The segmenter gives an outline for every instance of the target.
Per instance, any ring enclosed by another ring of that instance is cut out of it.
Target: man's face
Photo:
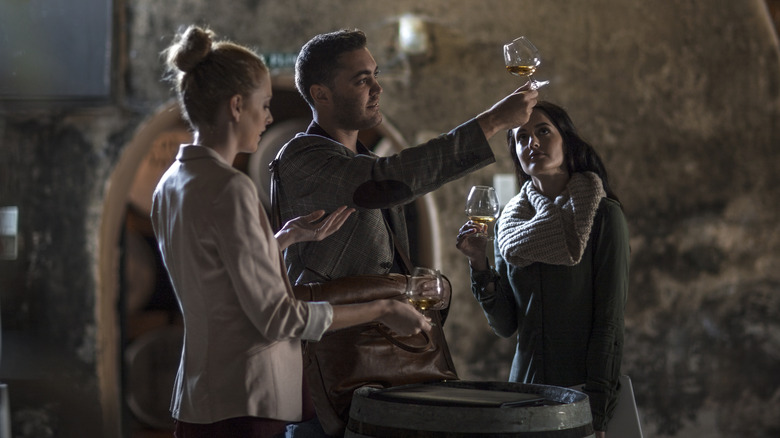
[[[339,58],[339,67],[334,78],[331,90],[332,102],[330,108],[333,112],[333,119],[338,123],[340,128],[351,130],[360,130],[372,128],[380,124],[383,119],[379,109],[379,99],[382,89],[377,80],[378,69],[375,61],[368,49],[364,48],[341,54]]]

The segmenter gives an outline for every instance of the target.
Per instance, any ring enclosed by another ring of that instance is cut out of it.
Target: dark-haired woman
[[[165,173],[154,192],[152,217],[154,230],[184,318],[184,344],[171,404],[177,438],[208,437],[270,437],[284,432],[286,423],[302,419],[302,367],[300,339],[318,340],[325,331],[378,320],[402,336],[431,330],[428,321],[407,303],[386,299],[349,306],[333,306],[325,302],[305,302],[294,299],[280,250],[302,240],[321,240],[338,229],[352,211],[341,207],[322,220],[322,210],[290,221],[275,236],[263,212],[252,179],[230,166],[238,152],[253,153],[272,118],[269,107],[272,94],[269,72],[261,58],[247,48],[227,41],[214,42],[212,31],[193,26],[180,33],[166,53],[182,112],[194,131],[194,144],[182,145],[173,165]]]
[[[520,192],[506,204],[495,226],[495,269],[491,268],[486,257],[486,239],[479,225],[469,221],[462,226],[457,237],[457,247],[470,261],[473,292],[495,333],[505,338],[517,333],[518,341],[509,379],[514,382],[546,384],[566,387],[584,384],[584,391],[589,397],[597,437],[605,437],[606,426],[612,415],[619,390],[619,378],[623,347],[625,301],[627,296],[629,265],[629,241],[627,226],[621,205],[609,186],[606,169],[594,149],[579,136],[568,114],[559,106],[540,100],[526,124],[508,131],[508,145],[521,186]]]

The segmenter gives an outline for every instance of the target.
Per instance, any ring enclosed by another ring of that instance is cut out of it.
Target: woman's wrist
[[[382,299],[371,302],[374,306],[375,311],[373,313],[375,316],[372,321],[381,323],[387,325],[387,319],[393,317],[398,310],[395,306],[401,303],[397,301],[390,299]]]
[[[478,291],[483,294],[487,292],[492,292],[498,283],[500,276],[493,268],[489,266],[485,269],[481,270],[477,270],[472,266],[471,274],[472,286],[473,290]],[[489,286],[493,283],[493,287]]]
[[[473,271],[485,271],[490,269],[490,265],[485,257],[480,258],[470,258],[469,261],[470,266]]]
[[[275,237],[280,248],[283,251],[288,247],[294,243],[297,243],[294,241],[294,237],[290,231],[286,229],[282,229],[275,234]]]

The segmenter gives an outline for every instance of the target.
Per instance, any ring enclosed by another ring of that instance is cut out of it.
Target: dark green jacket
[[[496,292],[490,295],[483,289],[489,276],[472,271],[473,291],[495,333],[505,338],[517,333],[517,345],[509,381],[554,385],[566,387],[585,383],[584,391],[589,395],[595,430],[604,430],[614,408],[619,388],[620,367],[623,350],[624,324],[624,311],[627,294],[629,269],[629,241],[627,224],[619,203],[605,197],[599,205],[586,249],[581,261],[575,266],[551,265],[538,262],[522,268],[510,265],[502,258],[496,244],[496,270],[500,278]]]

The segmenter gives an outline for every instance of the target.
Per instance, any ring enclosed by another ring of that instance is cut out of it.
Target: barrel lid
[[[441,405],[470,407],[496,407],[529,406],[558,403],[538,394],[523,392],[489,390],[472,387],[457,387],[440,385],[420,384],[413,384],[381,390],[372,393],[368,396],[375,399],[399,402],[411,402],[419,404]]]
[[[474,438],[526,436],[557,438],[580,438],[593,436],[592,416],[587,394],[572,389],[538,384],[525,384],[514,382],[497,382],[453,380],[420,384],[412,384],[389,388],[361,387],[354,392],[345,437],[356,438],[391,436],[420,437]]]

